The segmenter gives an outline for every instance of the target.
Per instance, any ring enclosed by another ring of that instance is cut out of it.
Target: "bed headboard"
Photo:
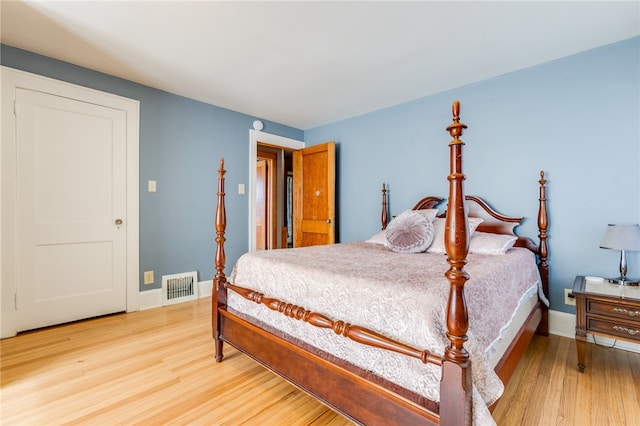
[[[507,216],[497,212],[490,207],[488,203],[478,196],[467,195],[465,198],[465,205],[468,210],[468,217],[475,217],[483,219],[483,222],[478,226],[477,231],[491,233],[513,235],[519,237],[514,246],[527,248],[538,254],[538,246],[535,245],[532,240],[526,237],[520,236],[515,233],[515,228],[522,223],[524,217],[517,217]]]
[[[490,233],[513,235],[518,238],[515,244],[516,247],[523,247],[529,249],[540,256],[543,245],[546,251],[546,224],[547,220],[546,205],[544,171],[540,171],[540,208],[538,214],[538,225],[540,232],[545,234],[540,236],[541,240],[541,245],[536,245],[530,238],[521,236],[515,233],[515,228],[522,223],[524,217],[507,216],[496,211],[485,201],[479,196],[465,195],[465,206],[467,210],[468,217],[475,217],[483,219],[483,222],[478,226],[477,231]],[[435,196],[428,196],[423,198],[414,205],[413,210],[430,209],[437,208],[445,199]],[[382,225],[382,230],[386,229],[389,217],[386,184],[382,185],[382,213],[381,217]],[[437,216],[442,218],[446,217],[446,210]],[[546,259],[546,253],[542,256]]]

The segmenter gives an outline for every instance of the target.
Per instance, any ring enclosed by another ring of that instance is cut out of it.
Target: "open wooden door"
[[[293,155],[294,194],[293,198],[294,202],[294,247],[300,247],[335,243],[335,142],[331,141],[323,144],[310,147],[295,151]]]

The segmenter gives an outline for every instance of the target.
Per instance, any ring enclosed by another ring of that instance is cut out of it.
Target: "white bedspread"
[[[447,345],[445,317],[449,286],[444,274],[448,268],[446,256],[434,254],[396,254],[381,245],[357,242],[295,249],[261,251],[242,255],[228,280],[232,283],[327,316],[332,319],[366,327],[401,342],[442,356]],[[466,270],[471,278],[464,287],[469,315],[469,340],[465,346],[470,353],[474,387],[474,424],[492,424],[493,420],[487,408],[501,396],[504,388],[488,361],[491,344],[500,337],[501,331],[510,321],[524,294],[537,288],[540,279],[534,256],[529,250],[514,248],[505,255],[469,255]],[[367,347],[337,335],[333,331],[314,327],[302,321],[297,321],[250,301],[230,291],[227,302],[230,307],[262,321],[312,345],[434,401],[439,401],[440,367],[422,364],[419,360],[375,348]]]

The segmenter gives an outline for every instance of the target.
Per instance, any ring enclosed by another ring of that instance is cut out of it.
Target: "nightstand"
[[[587,333],[600,335],[615,339],[620,339],[635,342],[640,342],[640,286],[623,286],[609,283],[601,278],[596,278],[576,276],[572,292],[576,301],[576,332],[575,336],[578,356],[578,368],[583,373],[585,368],[586,340]]]

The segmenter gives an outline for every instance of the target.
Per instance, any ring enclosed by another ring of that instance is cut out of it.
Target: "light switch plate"
[[[148,180],[148,192],[156,192],[157,189],[156,182],[155,180]]]

